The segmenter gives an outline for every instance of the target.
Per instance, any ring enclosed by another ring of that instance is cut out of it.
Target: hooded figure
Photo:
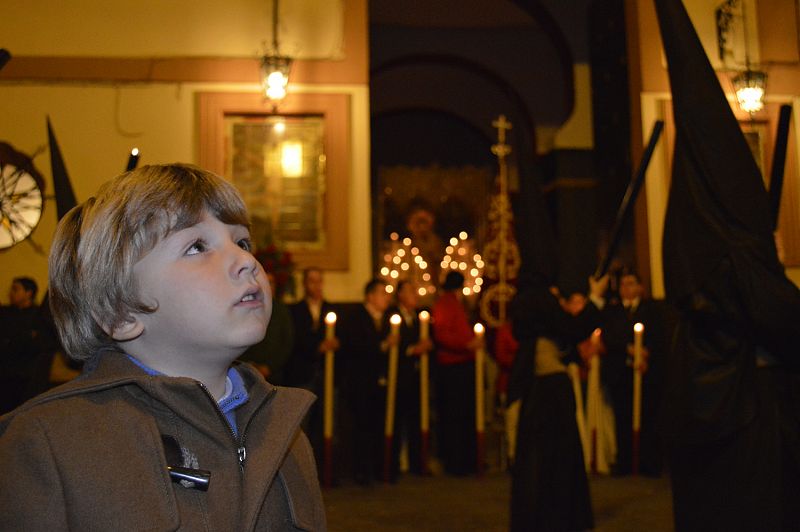
[[[800,292],[786,277],[778,258],[772,232],[772,215],[762,178],[723,91],[680,0],[655,0],[671,83],[676,134],[672,179],[663,240],[664,269],[667,297],[680,311],[680,321],[672,350],[666,398],[675,517],[677,530],[708,528],[723,530],[778,530],[790,528],[787,502],[798,508],[798,400],[788,397],[798,364]]]
[[[510,309],[514,336],[520,344],[512,366],[508,392],[508,402],[521,401],[512,475],[510,524],[512,532],[585,530],[593,528],[593,516],[582,448],[575,415],[576,404],[564,357],[566,347],[587,338],[599,321],[599,310],[591,303],[576,317],[563,310],[553,286],[555,282],[557,249],[541,192],[535,178],[522,179],[522,192],[516,215],[522,263],[517,285],[518,290]],[[602,294],[608,281],[606,276],[603,282],[591,284]]]

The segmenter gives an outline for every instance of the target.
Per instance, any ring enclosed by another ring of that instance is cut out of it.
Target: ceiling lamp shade
[[[292,60],[290,56],[282,55],[279,51],[279,0],[273,0],[272,5],[272,48],[262,57],[261,64],[261,82],[265,96],[272,102],[274,109],[287,94],[287,90]]]
[[[275,104],[279,102],[286,96],[290,69],[292,60],[290,57],[277,55],[266,55],[262,57],[261,69],[262,83],[265,95]]]
[[[763,72],[750,70],[749,69],[740,73],[732,79],[733,84],[739,106],[744,111],[752,114],[761,110],[764,106],[764,99],[767,75]]]

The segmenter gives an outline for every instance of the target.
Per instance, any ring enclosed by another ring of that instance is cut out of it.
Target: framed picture
[[[225,174],[239,190],[248,206],[255,242],[279,242],[288,248],[303,248],[309,251],[325,249],[326,231],[323,223],[326,176],[326,157],[323,144],[324,132],[324,119],[320,115],[296,116],[274,115],[263,117],[233,115],[225,117],[226,159]]]
[[[277,112],[259,93],[200,93],[198,97],[200,140],[199,162],[201,166],[225,177],[239,189],[247,205],[251,218],[253,238],[256,245],[276,243],[292,253],[299,268],[314,266],[329,270],[348,269],[348,216],[347,207],[350,158],[348,124],[349,96],[333,94],[294,94],[287,96]]]

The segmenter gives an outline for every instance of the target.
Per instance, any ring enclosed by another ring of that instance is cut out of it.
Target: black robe
[[[800,480],[797,391],[790,385],[800,364],[797,348],[800,343],[800,292],[786,277],[778,259],[772,234],[773,216],[761,175],[689,18],[680,0],[655,0],[673,95],[676,137],[672,179],[664,233],[664,270],[667,295],[681,315],[670,359],[668,397],[674,508],[677,529],[762,530],[796,529]]]
[[[514,334],[521,344],[514,361],[509,388],[509,401],[522,400],[518,426],[515,459],[512,469],[511,512],[511,531],[563,531],[593,529],[593,516],[582,448],[575,415],[575,401],[569,377],[565,372],[535,377],[535,357],[536,339],[545,337],[564,347],[586,338],[600,322],[599,310],[590,303],[579,316],[573,317],[562,309],[557,300],[549,291],[543,278],[527,279],[512,305]]]

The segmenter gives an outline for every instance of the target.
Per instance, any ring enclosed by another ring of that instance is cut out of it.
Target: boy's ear
[[[126,341],[135,339],[143,333],[144,329],[144,323],[134,315],[128,315],[124,321],[114,327],[110,334],[111,337],[116,341]]]
[[[144,324],[136,314],[128,314],[122,321],[114,325],[104,324],[100,322],[103,329],[114,341],[127,341],[135,339],[143,333],[144,329]]]

